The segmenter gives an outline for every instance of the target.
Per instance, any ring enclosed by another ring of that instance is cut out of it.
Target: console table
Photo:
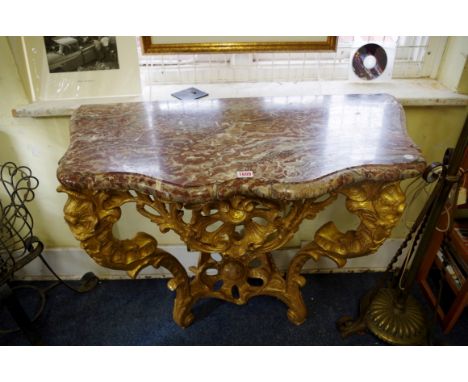
[[[96,105],[81,106],[71,117],[70,145],[58,166],[59,191],[69,194],[64,210],[65,219],[75,237],[87,253],[102,266],[126,271],[134,278],[144,266],[166,267],[173,275],[167,286],[176,292],[173,318],[183,328],[194,320],[190,309],[198,299],[212,297],[242,305],[256,295],[271,295],[288,305],[288,318],[295,324],[303,323],[307,314],[300,290],[306,280],[299,274],[306,260],[326,255],[342,267],[349,258],[372,254],[390,234],[404,210],[405,197],[399,186],[400,180],[420,175],[426,166],[419,150],[407,135],[403,108],[391,95],[370,95],[247,98]],[[121,205],[134,202],[138,212],[158,225],[161,232],[175,231],[192,251],[200,251],[200,257],[192,279],[176,258],[158,247],[157,239],[146,233],[139,233],[131,240],[119,240],[112,235],[112,228],[121,216]],[[285,276],[276,268],[270,253],[290,241],[304,219],[313,219],[339,195],[345,195],[347,209],[360,218],[357,229],[341,233],[332,221],[318,229],[312,241],[297,252]]]

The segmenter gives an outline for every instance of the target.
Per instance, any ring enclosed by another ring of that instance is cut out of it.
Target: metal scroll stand
[[[31,173],[30,169],[24,166],[19,167],[11,162],[0,164],[0,308],[3,304],[7,308],[18,327],[9,329],[0,328],[0,335],[15,332],[21,330],[31,344],[43,344],[41,337],[35,328],[34,323],[44,310],[46,297],[46,293],[57,285],[61,284],[78,293],[84,293],[94,288],[99,281],[93,273],[89,272],[84,275],[77,286],[73,286],[63,281],[45,260],[42,254],[44,246],[37,237],[33,236],[33,219],[25,204],[34,198],[34,191],[38,186],[39,182]],[[15,272],[30,262],[38,256],[52,274],[56,277],[58,281],[44,288],[31,285],[10,286]],[[23,308],[14,292],[19,289],[32,289],[39,293],[40,301],[32,318],[30,318]]]
[[[443,164],[435,163],[429,166],[423,176],[427,182],[438,180],[434,189],[407,236],[389,264],[382,278],[376,287],[368,292],[360,301],[360,316],[354,321],[349,317],[342,317],[337,322],[337,327],[343,338],[356,333],[364,332],[366,329],[385,342],[396,345],[414,345],[427,343],[429,325],[424,312],[419,302],[410,294],[415,282],[417,274],[430,244],[430,238],[434,231],[453,185],[458,183],[460,178],[459,169],[465,150],[468,144],[468,118],[465,123],[455,149],[450,149],[446,151]],[[404,266],[394,273],[394,266],[411,240],[415,240],[408,254],[410,265],[406,270]],[[442,166],[442,172],[438,176],[434,170]]]

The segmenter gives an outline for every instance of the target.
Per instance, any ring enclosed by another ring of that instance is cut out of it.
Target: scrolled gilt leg
[[[317,260],[321,256],[326,256],[335,261],[340,268],[345,265],[348,258],[360,257],[376,252],[383,243],[389,236],[403,213],[405,205],[405,195],[401,190],[398,182],[387,183],[383,182],[366,181],[359,184],[346,187],[339,191],[346,196],[346,207],[352,213],[358,216],[361,222],[357,229],[348,231],[344,233],[340,232],[333,222],[328,222],[316,231],[314,240],[299,251],[297,255],[307,255]]]
[[[133,278],[145,267],[150,266],[157,268],[161,266],[167,269],[174,275],[168,284],[169,289],[177,291],[174,312],[174,320],[181,326],[188,326],[193,319],[192,315],[181,307],[187,305],[187,300],[191,299],[189,279],[184,268],[177,259],[167,252],[159,248],[156,240],[148,234],[139,231],[133,239],[119,240],[113,236],[112,227],[121,217],[121,206],[126,203],[135,201],[135,197],[128,192],[114,191],[93,191],[87,190],[81,191],[69,190],[62,186],[57,191],[67,193],[68,199],[64,208],[65,219],[76,239],[80,241],[81,247],[100,265],[111,269],[124,270]]]
[[[339,191],[346,196],[346,206],[349,211],[359,217],[361,222],[357,229],[343,233],[339,231],[333,222],[328,222],[318,229],[312,242],[301,248],[290,263],[287,275],[287,284],[288,294],[301,296],[299,291],[305,284],[305,279],[300,273],[305,263],[311,258],[317,260],[322,256],[327,256],[336,262],[339,267],[344,266],[348,258],[363,256],[375,252],[390,235],[391,231],[397,223],[404,209],[405,197],[399,186],[398,182],[388,183],[367,181],[354,186],[347,187]],[[295,310],[290,310],[289,314],[297,316],[296,320],[300,320],[306,313],[302,311],[303,302],[294,305]]]

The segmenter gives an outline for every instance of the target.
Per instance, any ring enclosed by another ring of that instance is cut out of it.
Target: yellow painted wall
[[[461,92],[466,93],[466,70],[468,51],[468,36],[450,36],[448,39],[439,69],[438,78],[441,83],[450,89]]]
[[[72,236],[63,220],[62,209],[66,199],[64,195],[56,192],[57,182],[55,173],[58,161],[68,147],[68,118],[44,118],[40,119],[24,118],[12,118],[11,108],[29,103],[22,85],[6,37],[0,37],[0,163],[11,160],[30,167],[34,175],[39,178],[40,184],[35,201],[31,205],[31,211],[35,220],[35,234],[49,247],[78,247],[78,243]],[[413,107],[406,109],[407,123],[409,133],[422,150],[428,161],[440,160],[446,147],[455,144],[468,110],[464,107]],[[319,220],[312,222],[305,222],[291,244],[296,245],[302,240],[311,240],[315,227],[333,217],[339,228],[348,229],[357,223],[356,219],[345,212],[342,205],[343,200],[339,200],[336,204],[325,210]],[[116,228],[121,237],[129,237],[139,230],[145,230],[155,235],[161,244],[180,244],[178,237],[172,233],[163,235],[129,208],[124,208],[125,218]],[[394,237],[403,237],[406,231],[401,227],[394,230]]]

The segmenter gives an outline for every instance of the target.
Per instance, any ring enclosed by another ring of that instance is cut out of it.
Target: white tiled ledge
[[[208,98],[224,98],[286,96],[363,94],[386,93],[393,95],[405,106],[468,106],[468,96],[456,93],[443,86],[434,80],[424,79],[422,80],[394,80],[390,82],[371,82],[353,83],[346,81],[317,81],[292,83],[282,82],[211,84],[199,84],[193,85],[209,94]],[[124,102],[134,102],[144,100],[176,100],[170,94],[191,86],[192,85],[156,85],[145,88],[142,97],[114,97],[42,101],[17,107],[11,111],[15,117],[43,117],[70,116],[75,109],[84,104],[90,104]]]

